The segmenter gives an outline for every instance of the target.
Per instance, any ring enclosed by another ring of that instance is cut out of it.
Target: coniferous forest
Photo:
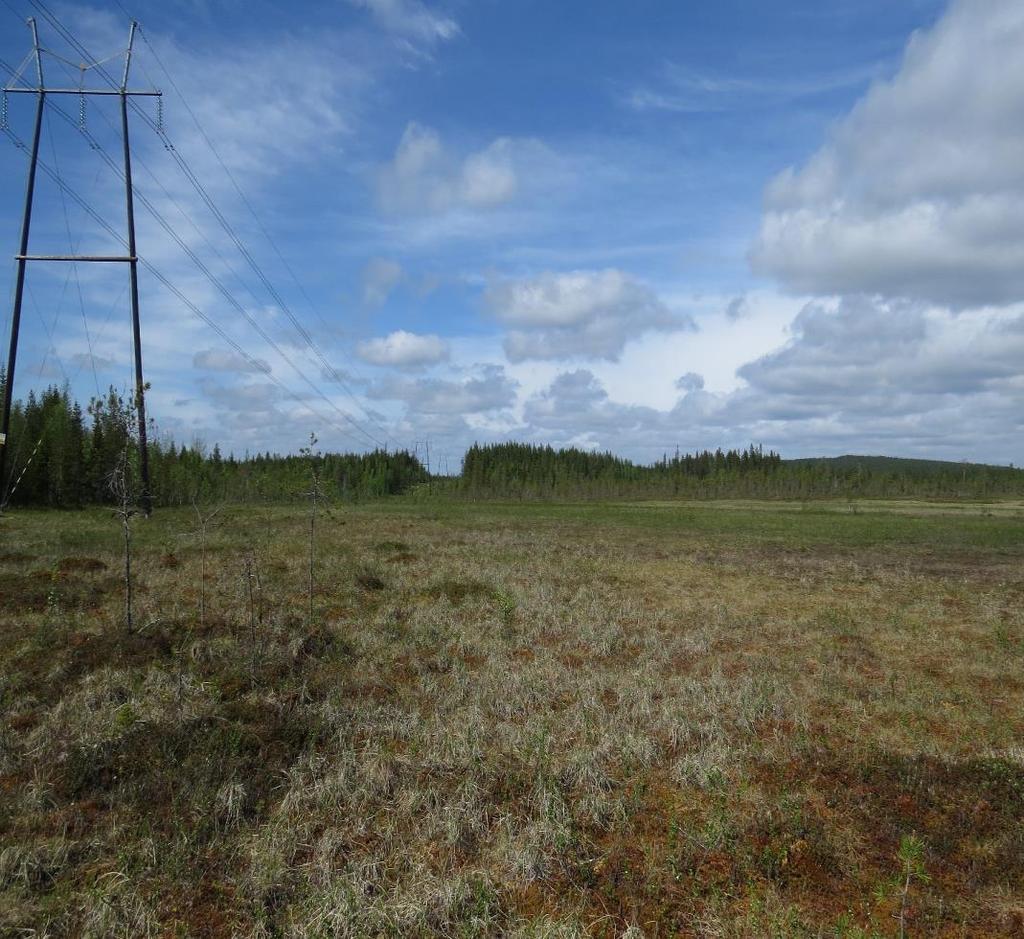
[[[459,477],[431,477],[416,456],[405,451],[317,455],[316,462],[322,492],[329,499],[362,500],[416,492],[472,500],[572,500],[648,498],[851,498],[856,497],[981,498],[1024,495],[1024,471],[1010,467],[873,457],[783,460],[779,453],[756,446],[667,456],[647,466],[611,454],[510,442],[469,447]],[[113,389],[83,409],[64,389],[52,386],[17,403],[13,409],[6,489],[8,504],[72,508],[112,502],[110,479],[125,455],[137,464],[132,403]],[[219,449],[153,438],[149,451],[153,501],[158,505],[180,505],[195,501],[284,502],[306,496],[310,485],[310,455],[223,455]]]
[[[85,410],[61,388],[51,387],[39,395],[32,393],[12,410],[8,480],[3,480],[10,504],[72,508],[113,502],[110,480],[126,453],[137,471],[137,448],[132,431],[135,419],[130,400],[111,389],[104,399],[94,399]],[[183,505],[195,500],[256,502],[286,501],[302,497],[310,490],[310,460],[309,456],[259,454],[242,457],[224,456],[216,444],[209,450],[164,439],[150,439],[149,452],[152,494],[155,505]],[[399,494],[428,478],[425,469],[411,453],[378,451],[361,454],[323,454],[316,457],[318,475],[324,494],[333,498],[356,500]]]
[[[663,457],[652,465],[640,465],[607,453],[510,443],[469,448],[465,457],[461,476],[452,488],[467,498],[534,499],[671,498],[849,498],[858,497],[977,498],[1024,495],[1024,471],[1010,467],[877,457],[844,457],[825,459],[783,460],[779,454],[753,445],[743,450],[717,450]]]

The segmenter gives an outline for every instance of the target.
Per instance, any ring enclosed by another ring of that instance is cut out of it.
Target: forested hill
[[[835,457],[800,458],[782,462],[793,465],[825,464],[837,469],[848,470],[862,469],[874,473],[909,475],[920,477],[950,475],[960,475],[962,479],[966,474],[987,473],[994,471],[1014,473],[1014,467],[1008,467],[975,463],[965,461],[959,462],[885,456],[877,455],[859,455],[848,454]]]

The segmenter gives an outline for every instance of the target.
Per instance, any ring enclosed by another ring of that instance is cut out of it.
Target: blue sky
[[[275,288],[266,291],[153,132],[133,118],[137,186],[225,286],[229,302],[140,206],[138,250],[250,355],[244,359],[148,274],[143,273],[143,341],[152,412],[163,432],[236,450],[296,450],[312,430],[333,449],[425,445],[453,467],[468,442],[511,438],[610,449],[647,461],[670,449],[762,443],[792,456],[864,451],[1020,463],[1024,383],[1024,236],[1016,209],[1024,197],[1019,104],[1024,72],[1009,52],[1024,35],[1024,14],[1009,0],[721,3],[340,0],[330,3],[125,3],[144,28],[132,83],[164,89],[167,133]],[[79,269],[81,290],[66,268],[32,268],[17,389],[68,379],[83,400],[108,383],[126,387],[132,374],[122,269]],[[41,155],[117,227],[123,222],[118,180],[83,136],[53,115]],[[117,250],[106,234],[73,204],[42,179],[32,247],[62,251],[71,243]],[[98,57],[123,47],[128,19],[118,5],[46,5]],[[0,224],[16,246],[26,154],[2,140]],[[1,7],[0,57],[16,66],[27,50],[28,33],[10,7]],[[87,123],[98,144],[116,156],[116,103],[89,103]],[[44,45],[74,60],[40,10],[24,0],[8,0],[20,16],[37,15]],[[24,140],[30,134],[31,100],[11,98],[11,127]],[[211,153],[171,79],[219,151]],[[64,84],[73,80],[54,59],[46,69]],[[313,338],[316,352],[298,335],[289,312]],[[9,296],[13,264],[2,273]],[[239,308],[275,343],[267,344]]]

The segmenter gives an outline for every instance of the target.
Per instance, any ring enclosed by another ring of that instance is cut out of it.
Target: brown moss
[[[99,559],[90,557],[69,556],[63,558],[58,562],[57,570],[62,573],[98,573],[107,570],[107,564]]]

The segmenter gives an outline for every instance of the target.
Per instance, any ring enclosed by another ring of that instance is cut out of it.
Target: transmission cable
[[[144,43],[188,114],[194,125],[259,229],[299,290],[314,314],[328,331],[332,329],[312,299],[243,190],[211,138],[207,133],[170,71],[164,64],[155,47],[149,40],[144,29],[141,25],[139,31]],[[327,371],[342,387],[373,424],[387,436],[387,430],[379,424],[358,400],[345,383],[336,377],[336,369],[324,360],[315,346],[314,351]],[[258,274],[271,294],[283,309],[309,344],[313,346],[312,338],[296,319],[267,279],[257,270]],[[177,152],[170,140],[165,127],[157,130],[173,152]],[[244,247],[239,246],[255,270],[256,263]],[[353,360],[342,346],[342,353],[351,365]]]
[[[384,446],[379,440],[360,426],[358,422],[329,399],[323,392],[291,359],[234,298],[191,249],[179,237],[143,193],[133,187],[133,191],[158,222],[200,269],[216,288],[243,316],[249,323],[326,403],[372,443],[378,446]],[[32,1],[56,30],[81,54],[92,61],[97,70],[114,89],[118,87],[112,78],[92,57],[88,51],[78,41],[41,2]],[[201,196],[239,246],[243,253],[247,253],[200,183],[198,179],[182,158],[177,161]],[[123,180],[125,176],[86,128],[83,132],[108,163],[113,171]],[[132,101],[132,107],[152,129],[157,130],[151,118]],[[174,156],[176,152],[171,144],[168,149]]]
[[[351,438],[352,433],[315,410],[309,401],[287,386],[271,373],[266,373],[264,364],[251,355],[210,316],[191,300],[154,265],[142,256],[138,256],[138,262],[195,315],[205,323],[250,365],[286,394],[340,433]],[[127,250],[127,242],[115,229],[44,161],[40,159],[36,164],[80,206],[83,210],[113,238]],[[24,149],[25,145],[9,127],[3,131],[17,147]]]
[[[190,215],[162,181],[159,174],[153,171],[146,160],[140,154],[133,154],[133,165],[141,168],[183,219],[197,235],[207,249],[223,264],[227,271],[258,305],[262,302],[252,287],[223,255],[216,245]],[[80,120],[78,127],[79,132],[90,141],[90,149],[101,150],[93,136],[87,132]],[[107,127],[116,135],[121,134],[104,111],[100,109],[99,113]],[[61,116],[68,120],[68,115],[62,112]],[[63,111],[57,105],[53,105],[59,111]],[[123,183],[123,172],[120,177]]]
[[[216,205],[206,189],[187,161],[178,151],[164,129],[158,126],[148,113],[131,100],[130,105],[136,113],[165,143],[168,151],[221,226],[275,301],[291,322],[303,340],[318,359],[326,374],[331,375],[355,401],[354,396],[344,383],[338,379],[337,371],[325,358],[306,329],[296,317],[267,277],[226,218]],[[87,60],[113,89],[120,88],[114,78],[98,63],[78,40],[40,0],[30,0],[33,4],[68,43]],[[349,414],[341,409],[316,386],[316,393],[377,446],[385,446],[382,442],[360,426]],[[368,414],[363,406],[359,405],[370,420],[386,435],[386,430]],[[200,129],[200,133],[206,138],[205,132]],[[152,50],[152,45],[147,42],[147,46]],[[193,256],[197,265],[201,263]]]
[[[377,446],[382,446],[381,442],[363,428],[348,413],[337,407],[306,374],[241,304],[191,248],[183,240],[144,193],[132,188],[136,196],[167,234],[196,265],[215,288],[225,299],[322,400],[343,417],[357,431]],[[79,128],[117,177],[124,181],[123,171],[100,144],[88,129]],[[53,108],[67,121],[75,126],[73,119],[57,105],[53,104]],[[265,366],[247,356],[247,360],[256,366],[259,372],[266,373]],[[120,241],[125,242],[104,221],[103,226]],[[17,146],[24,147],[23,143],[8,131],[8,135],[15,139]],[[0,63],[9,70],[9,65],[0,59]],[[345,436],[351,436],[349,432],[345,432]],[[69,195],[74,191],[68,188]]]
[[[51,353],[56,361],[58,368],[66,383],[70,384],[69,377],[64,365],[63,360],[57,349],[54,337],[61,312],[59,307],[55,312],[52,324],[48,324],[36,297],[31,285],[27,283],[26,287],[32,305],[43,328],[47,335],[48,345],[45,349],[40,361],[38,372],[38,377],[40,381],[44,378],[47,360]]]
[[[92,338],[90,333],[77,261],[70,261],[70,269],[74,277],[83,325],[97,396],[101,395]],[[70,223],[66,197],[64,190],[60,188],[60,194],[64,223],[68,241],[69,253],[74,257],[78,249],[73,240]],[[55,171],[60,175],[60,168],[50,115],[46,114],[46,123]],[[98,169],[96,179],[98,183],[99,175]],[[79,238],[79,247],[82,242]]]

